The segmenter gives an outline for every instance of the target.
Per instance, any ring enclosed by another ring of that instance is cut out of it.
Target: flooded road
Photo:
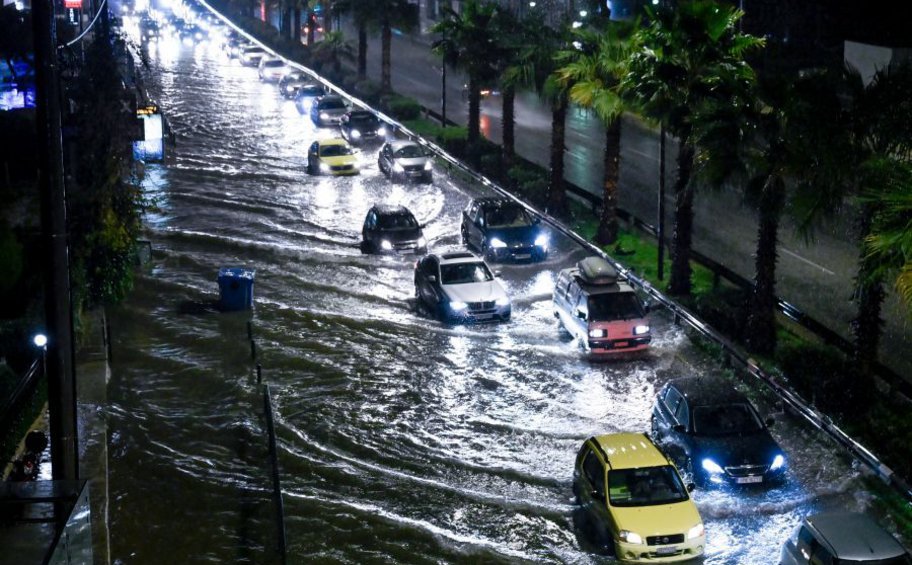
[[[651,352],[642,359],[596,364],[583,359],[578,346],[557,329],[550,302],[556,273],[587,254],[555,231],[551,254],[543,264],[496,266],[513,300],[513,320],[493,326],[451,327],[420,314],[414,306],[413,258],[362,255],[357,246],[365,213],[373,203],[405,204],[423,224],[432,251],[457,245],[461,209],[483,191],[438,167],[432,185],[392,185],[376,168],[376,149],[364,149],[362,175],[343,179],[306,175],[306,146],[331,130],[319,130],[270,84],[259,83],[255,69],[239,67],[210,45],[190,46],[163,38],[149,51],[148,88],[173,125],[177,140],[170,162],[147,166],[146,191],[158,207],[146,220],[155,254],[126,304],[111,313],[114,344],[109,409],[112,558],[121,563],[275,563],[277,547],[261,389],[257,384],[245,324],[250,318],[264,381],[272,386],[291,563],[611,562],[589,537],[573,499],[571,483],[574,455],[587,436],[618,431],[647,431],[655,391],[670,377],[721,371],[662,310],[651,313],[654,340]],[[788,483],[772,490],[696,491],[694,496],[707,527],[706,564],[775,564],[782,542],[805,513],[827,508],[863,509],[869,498],[849,463],[801,423],[779,413],[773,432],[790,458]],[[256,268],[255,307],[251,315],[218,313],[216,275],[222,265]],[[758,391],[752,395],[764,416],[777,410]]]

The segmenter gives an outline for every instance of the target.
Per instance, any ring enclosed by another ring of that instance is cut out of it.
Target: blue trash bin
[[[219,270],[218,281],[220,292],[220,308],[224,311],[235,311],[253,308],[253,287],[255,276],[255,270],[243,268],[236,268],[224,267]]]

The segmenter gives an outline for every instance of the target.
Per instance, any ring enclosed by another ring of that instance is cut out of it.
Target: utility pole
[[[36,75],[36,117],[39,165],[38,173],[45,268],[45,314],[48,337],[47,348],[47,378],[50,427],[52,474],[54,480],[78,480],[78,461],[76,415],[76,392],[73,360],[72,321],[70,295],[61,118],[54,0],[32,0],[32,11]]]

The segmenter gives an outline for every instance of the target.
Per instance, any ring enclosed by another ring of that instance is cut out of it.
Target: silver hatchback
[[[912,565],[912,558],[899,542],[864,514],[846,513],[824,513],[806,517],[782,547],[779,565],[798,565],[831,563],[893,565]]]

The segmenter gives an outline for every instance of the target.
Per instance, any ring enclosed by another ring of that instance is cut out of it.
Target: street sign
[[[64,9],[82,9],[82,0],[64,0]]]

